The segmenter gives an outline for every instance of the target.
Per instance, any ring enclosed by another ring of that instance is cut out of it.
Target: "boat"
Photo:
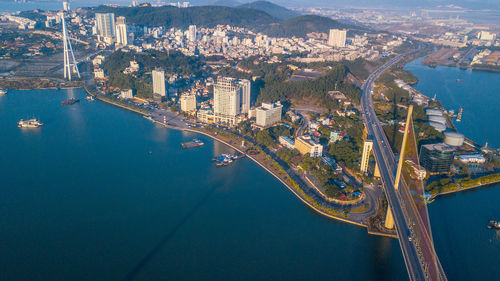
[[[61,104],[66,105],[71,105],[80,101],[78,100],[80,99],[76,99],[72,98],[73,99],[66,100],[61,102]]]
[[[495,220],[490,220],[487,227],[490,229],[493,229],[500,230],[500,222],[494,221]]]
[[[85,99],[88,101],[93,101],[96,99],[94,97],[89,95],[89,97],[88,95]]]
[[[465,80],[463,79],[456,79],[456,82],[463,82]]]
[[[196,147],[201,146],[205,145],[203,144],[205,143],[198,139],[193,139],[192,141],[186,142],[181,143],[181,145],[183,149]]]
[[[18,127],[23,128],[37,128],[43,126],[43,123],[42,123],[38,120],[35,118],[27,120],[25,120],[21,119],[18,123]]]
[[[230,164],[234,161],[242,158],[246,155],[243,154],[239,155],[238,156],[229,154],[222,154],[219,156],[217,156],[212,159],[212,160],[216,162],[216,166],[225,166]]]
[[[225,158],[227,159],[225,159],[221,161],[216,162],[216,166],[225,166],[230,164],[234,161],[230,159]]]
[[[7,94],[7,90],[1,89],[0,90],[0,96]]]

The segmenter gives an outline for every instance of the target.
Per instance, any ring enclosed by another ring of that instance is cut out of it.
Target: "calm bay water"
[[[308,209],[276,180],[247,158],[228,167],[216,168],[210,160],[215,155],[229,150],[208,138],[197,136],[207,143],[203,147],[185,150],[180,149],[180,141],[192,139],[193,135],[158,127],[137,115],[103,103],[82,101],[72,106],[62,106],[59,102],[70,97],[84,97],[83,91],[34,90],[30,91],[11,91],[0,100],[0,280],[408,280],[397,240],[370,236],[365,229],[326,219]],[[40,118],[45,127],[34,130],[22,130],[16,126],[17,120],[34,116]]]
[[[437,98],[447,110],[454,110],[457,114],[460,107],[464,108],[461,122],[455,122],[458,131],[464,134],[471,139],[482,145],[487,142],[497,148],[500,147],[500,116],[498,110],[500,103],[500,73],[466,70],[462,70],[458,68],[452,67],[439,66],[435,68],[427,67],[421,63],[422,57],[406,65],[405,69],[415,74],[420,79],[415,88],[431,98],[436,94]],[[456,79],[463,79],[463,82],[457,82]]]
[[[500,184],[442,197],[428,206],[436,249],[449,280],[497,280],[500,273],[500,231],[496,232],[485,228],[489,219],[500,220]],[[437,92],[437,97],[446,109],[454,109],[458,112],[459,107],[463,107],[464,111],[461,122],[456,124],[457,129],[471,139],[481,144],[487,142],[495,147],[500,147],[500,121],[498,110],[500,103],[500,74],[480,71],[462,70],[455,68],[439,66],[435,68],[430,68],[422,64],[420,58],[406,65],[405,69],[415,74],[420,79],[415,88],[431,98]],[[456,79],[463,79],[463,82],[457,82]]]

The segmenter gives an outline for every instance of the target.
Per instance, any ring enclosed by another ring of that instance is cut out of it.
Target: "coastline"
[[[486,187],[490,185],[494,185],[500,183],[500,178],[499,180],[493,181],[492,182],[476,184],[468,187],[459,188],[459,189],[441,192],[438,193],[431,196],[428,201],[430,205],[436,198],[441,196],[446,195],[457,193],[464,191],[471,190],[480,187]]]
[[[500,183],[500,179],[490,182],[484,183],[480,183],[465,187],[459,186],[461,187],[456,189],[447,191],[439,192],[430,196],[427,205],[435,201],[435,199],[441,196],[446,195],[457,193],[464,191],[471,190],[475,189],[479,187],[484,187]],[[431,65],[423,60],[427,57],[431,55],[422,55],[424,56],[417,57],[410,61],[405,62],[405,65],[415,60],[423,58],[422,63],[425,67],[434,68],[438,66],[453,68],[457,68],[464,71],[469,69],[472,71],[490,72],[500,74],[500,67],[498,70],[482,69],[478,69],[471,66],[464,68],[453,65],[439,64],[435,65]],[[465,140],[467,144],[473,147],[478,148],[482,147],[478,143],[466,137]],[[451,124],[451,129],[455,131],[457,130],[455,125],[449,116],[447,116],[447,121],[450,126]],[[411,73],[418,78],[418,76],[414,73],[409,70],[405,70]],[[489,175],[496,174],[494,173]]]
[[[244,154],[278,180],[301,201],[317,213],[332,219],[367,228],[368,229],[367,223],[360,223],[340,216],[336,216],[325,211],[317,207],[302,195],[282,177],[271,170],[264,164],[254,157],[243,152],[242,150],[218,137],[203,131],[190,128],[183,128],[169,125],[149,117],[147,112],[143,111],[138,108],[134,108],[134,106],[120,103],[92,92],[85,84],[83,87],[88,94],[93,96],[97,99],[133,112],[141,115],[145,118],[151,121],[167,128],[177,130],[201,134],[211,138],[237,151],[242,154]],[[441,195],[449,194],[465,190],[469,190],[478,187],[488,185],[493,183],[486,184],[481,184],[461,189],[441,193],[431,196],[428,202],[431,202]],[[397,238],[397,236],[392,234],[367,231],[370,234],[379,235],[388,237]],[[290,175],[285,171],[285,172],[290,179]],[[405,61],[405,65],[411,61]],[[420,58],[421,57],[417,57],[412,60]]]
[[[146,119],[170,129],[194,133],[201,134],[221,143],[237,151],[242,154],[244,154],[250,159],[261,167],[278,180],[301,201],[307,206],[319,214],[335,220],[366,228],[368,228],[368,225],[342,217],[333,215],[325,211],[320,209],[315,206],[305,198],[281,177],[267,167],[253,156],[247,154],[240,149],[220,138],[203,131],[187,128],[180,128],[163,123],[148,117],[146,113],[133,108],[130,106],[125,106],[117,103],[110,100],[104,99],[99,95],[94,93],[84,85],[85,91],[90,95],[101,101],[108,103],[133,112],[142,115]],[[367,234],[378,235],[392,238],[396,238],[398,237],[392,234],[366,231],[369,233]]]
[[[424,65],[430,68],[435,68],[438,66],[440,66],[452,68],[457,68],[463,70],[467,70],[483,72],[500,73],[500,68],[491,68],[480,65],[476,66],[470,66],[464,67],[453,65],[437,63],[438,64],[426,63],[423,62]]]
[[[217,137],[207,133],[199,130],[191,129],[180,128],[168,125],[150,118],[143,116],[144,118],[149,120],[154,123],[156,123],[170,129],[200,134],[211,138],[237,151],[242,154],[244,154],[250,159],[260,166],[270,174],[277,179],[290,191],[299,199],[305,204],[313,210],[318,213],[327,217],[347,223],[367,228],[367,224],[363,224],[341,217],[335,216],[317,208],[300,195],[299,193],[282,178],[259,161],[250,155],[247,154],[236,147]]]
[[[161,125],[167,128],[177,130],[201,134],[211,138],[245,155],[277,179],[289,190],[306,205],[316,212],[329,218],[341,221],[347,223],[363,227],[368,228],[367,222],[362,223],[342,217],[333,215],[315,206],[304,197],[281,177],[267,167],[257,159],[245,153],[240,149],[217,137],[208,133],[198,130],[185,128],[181,128],[169,125],[163,123],[147,117],[148,113],[140,108],[136,108],[132,105],[125,104],[107,97],[94,93],[85,84],[81,86],[67,87],[58,87],[36,88],[37,89],[76,89],[83,88],[86,92],[88,94],[99,100],[133,112],[141,115],[145,118],[153,122]],[[429,204],[433,202],[436,198],[440,196],[473,189],[479,187],[486,186],[500,182],[500,181],[482,184],[480,184],[460,189],[443,192],[433,195],[429,199]],[[368,231],[369,234],[378,235],[395,238],[398,238],[395,235],[387,233],[372,232]],[[414,60],[425,56],[414,57],[412,60],[403,62],[406,64]],[[15,89],[18,90],[32,90],[32,88],[28,88],[26,89]],[[414,84],[418,82],[418,76],[416,80]]]

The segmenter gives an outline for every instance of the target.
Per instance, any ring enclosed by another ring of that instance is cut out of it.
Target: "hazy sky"
[[[269,1],[287,7],[328,7],[332,8],[351,7],[379,7],[402,8],[428,8],[435,7],[439,5],[447,5],[451,4],[467,8],[476,9],[492,9],[500,11],[500,0],[271,0]],[[32,0],[26,4],[14,3],[14,0],[0,0],[0,10],[38,8],[60,7],[62,0]],[[69,0],[73,3],[72,7],[91,6],[107,3],[112,3],[124,5],[130,5],[133,0]],[[214,3],[218,0],[162,0],[163,3],[167,2],[188,1],[195,5]],[[243,3],[253,2],[253,0],[224,0],[227,1],[233,1]],[[157,3],[157,0],[138,0],[139,3],[149,2],[150,3]]]
[[[379,6],[392,7],[399,7],[403,8],[412,7],[435,7],[439,5],[448,5],[450,4],[467,8],[479,9],[492,8],[500,9],[500,0],[306,0],[308,1],[300,0],[273,0],[274,3],[285,6],[310,6],[308,7],[317,6],[334,7],[339,5],[346,6],[362,7],[363,6],[375,7]]]

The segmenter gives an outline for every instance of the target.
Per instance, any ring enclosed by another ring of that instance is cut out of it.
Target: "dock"
[[[181,143],[181,147],[184,149],[196,147],[203,146],[204,144],[205,143],[198,139],[193,139],[192,141],[186,142]]]

